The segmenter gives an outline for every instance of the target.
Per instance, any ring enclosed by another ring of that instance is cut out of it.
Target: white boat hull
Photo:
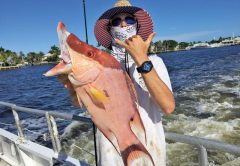
[[[68,156],[63,156],[56,153],[55,154],[53,150],[43,146],[35,143],[28,140],[23,141],[19,140],[19,137],[5,130],[1,129],[0,130],[0,164],[8,166],[8,165],[13,166],[51,166],[57,163],[72,166],[82,166],[86,165],[78,160],[70,157]]]

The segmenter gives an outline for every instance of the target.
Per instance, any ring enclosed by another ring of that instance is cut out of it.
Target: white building
[[[234,43],[236,44],[240,44],[240,37],[236,37],[235,39],[234,37]]]
[[[48,53],[44,55],[42,59],[43,61],[47,59],[49,57],[53,56],[53,54],[49,53]]]

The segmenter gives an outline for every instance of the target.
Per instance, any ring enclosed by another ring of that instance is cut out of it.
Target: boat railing
[[[18,112],[22,112],[29,113],[46,117],[49,131],[51,139],[54,152],[59,153],[61,149],[61,145],[58,132],[57,125],[55,119],[56,118],[64,119],[66,120],[83,122],[88,123],[92,123],[91,119],[89,118],[73,114],[67,114],[54,111],[47,111],[29,108],[18,106],[14,104],[0,101],[0,106],[5,106],[11,108],[15,121],[18,134],[20,140],[24,143],[25,138],[23,130],[21,123],[21,120],[19,119]],[[224,143],[219,141],[202,138],[169,132],[165,132],[166,139],[174,142],[178,142],[187,144],[195,146],[198,150],[198,154],[199,166],[207,166],[208,164],[208,158],[207,149],[219,150],[240,156],[240,146]]]

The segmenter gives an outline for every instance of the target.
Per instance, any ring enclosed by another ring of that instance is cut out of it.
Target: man
[[[152,19],[146,11],[140,8],[132,6],[127,0],[119,0],[115,5],[115,7],[110,9],[103,13],[101,17],[96,22],[94,31],[97,41],[103,46],[111,50],[111,54],[118,60],[127,71],[133,82],[138,96],[139,106],[139,111],[146,130],[147,142],[145,146],[152,157],[155,165],[163,166],[166,165],[166,149],[165,138],[161,118],[161,113],[170,114],[174,111],[175,103],[173,95],[171,91],[171,85],[167,70],[161,58],[156,55],[147,56],[147,51],[154,36]],[[108,165],[122,166],[123,164],[121,157],[110,142],[105,137],[98,129],[96,136],[98,148],[98,163],[102,166],[110,166]]]

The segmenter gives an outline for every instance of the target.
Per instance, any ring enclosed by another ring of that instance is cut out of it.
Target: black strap
[[[129,76],[130,76],[130,72],[129,65],[128,54],[126,50],[125,52],[125,68]]]

